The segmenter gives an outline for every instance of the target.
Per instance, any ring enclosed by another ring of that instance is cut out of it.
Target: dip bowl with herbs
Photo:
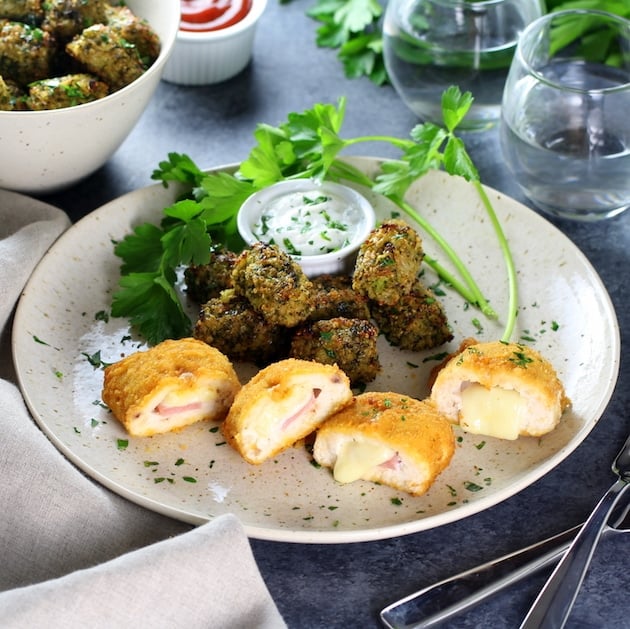
[[[310,179],[298,179],[278,182],[251,195],[242,205],[237,216],[238,231],[248,246],[258,241],[276,245],[297,260],[307,276],[347,272],[351,269],[360,246],[374,227],[376,222],[374,210],[370,202],[353,188],[329,181],[317,182]]]

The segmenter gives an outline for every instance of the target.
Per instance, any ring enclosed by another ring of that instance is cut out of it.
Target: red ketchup
[[[195,31],[199,32],[219,30],[240,22],[247,14],[251,8],[251,0],[181,0],[181,16],[180,29],[186,31]]]

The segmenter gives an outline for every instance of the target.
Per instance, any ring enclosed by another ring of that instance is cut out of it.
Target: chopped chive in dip
[[[305,192],[292,192],[276,196],[263,210],[252,230],[256,238],[269,244],[275,243],[288,254],[299,256],[310,256],[335,252],[346,246],[352,239],[352,234],[361,227],[363,218],[360,208],[348,202],[340,195],[329,193],[323,194],[315,188]]]

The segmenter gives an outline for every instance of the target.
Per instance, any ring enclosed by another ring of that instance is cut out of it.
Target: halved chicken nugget
[[[564,411],[571,403],[552,364],[533,348],[517,343],[492,342],[472,343],[465,341],[460,352],[455,354],[437,374],[431,390],[431,398],[439,410],[468,432],[507,439],[515,439],[521,436],[540,436],[549,432],[557,426]]]
[[[258,465],[311,433],[331,415],[353,401],[349,380],[345,373],[335,365],[326,365],[311,361],[296,359],[286,359],[268,366],[260,371],[240,390],[221,429],[228,442],[250,463]]]
[[[105,369],[102,399],[132,436],[148,436],[173,430],[204,420],[223,420],[241,384],[229,360],[218,350],[197,339],[187,338],[178,340],[167,340],[147,350],[134,353],[109,366]]]
[[[349,483],[360,479],[384,484],[414,495],[421,495],[426,492],[439,474],[447,467],[454,453],[455,441],[451,424],[430,402],[391,392],[368,392],[356,396],[353,403],[334,415],[319,428],[314,446],[313,455],[318,464],[332,468],[335,480],[341,483]]]

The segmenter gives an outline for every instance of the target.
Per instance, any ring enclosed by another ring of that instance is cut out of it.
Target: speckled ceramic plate
[[[198,424],[175,434],[131,439],[100,402],[103,373],[88,360],[99,351],[101,360],[109,363],[140,348],[124,320],[106,317],[118,279],[119,264],[111,246],[142,221],[159,222],[164,207],[173,201],[174,191],[157,184],[123,196],[85,217],[59,239],[33,274],[18,305],[13,332],[14,360],[23,394],[37,422],[62,453],[86,473],[114,491],[143,506],[190,523],[201,523],[226,512],[237,514],[251,537],[296,542],[355,542],[403,535],[455,521],[490,507],[530,485],[570,454],[584,439],[600,417],[612,393],[619,369],[620,340],[615,314],[605,288],[589,262],[563,234],[536,213],[493,190],[488,191],[511,243],[518,272],[520,308],[514,340],[525,338],[555,365],[573,403],[557,430],[542,439],[522,438],[513,443],[460,433],[453,461],[424,497],[412,497],[386,487],[365,482],[337,485],[328,470],[314,467],[304,447],[293,447],[261,466],[249,466],[227,445],[214,424]],[[462,180],[432,172],[414,185],[408,199],[447,239],[469,265],[501,319],[506,310],[507,284],[504,263],[491,225],[474,188]],[[424,354],[401,352],[380,339],[382,373],[370,389],[395,391],[424,398],[428,371],[435,365],[435,351]],[[464,337],[476,334],[482,341],[500,338],[504,322],[487,320],[447,289],[443,300],[455,334],[454,346]],[[371,195],[380,217],[389,216],[393,207]],[[428,236],[424,241],[428,255],[444,258]],[[378,167],[375,159],[355,160],[369,173]],[[253,374],[252,366],[239,365],[243,382]]]

